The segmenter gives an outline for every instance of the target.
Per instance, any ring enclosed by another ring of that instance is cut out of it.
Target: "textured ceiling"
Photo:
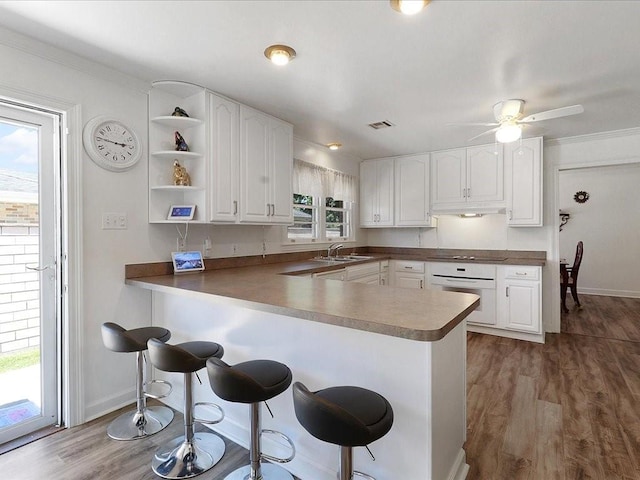
[[[0,2],[0,25],[149,81],[171,79],[194,82],[295,124],[295,135],[322,144],[336,141],[344,144],[344,151],[363,158],[397,155],[468,145],[468,139],[483,131],[483,127],[451,127],[448,122],[493,122],[492,105],[507,98],[524,98],[526,114],[579,103],[586,109],[582,115],[547,121],[525,131],[524,136],[564,137],[640,126],[640,1],[433,1],[421,14],[407,18],[390,9],[388,1],[313,1],[92,1]],[[285,68],[272,65],[263,57],[264,48],[275,43],[285,43],[297,49],[297,58]],[[376,132],[366,124],[387,119],[397,126]],[[491,134],[472,142],[478,144],[492,142]]]

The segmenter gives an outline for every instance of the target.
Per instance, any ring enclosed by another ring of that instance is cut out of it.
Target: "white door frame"
[[[585,168],[603,167],[634,164],[640,164],[640,156],[629,157],[625,156],[591,162],[581,162],[561,164],[555,164],[553,173],[554,179],[554,194],[553,209],[554,225],[551,265],[555,272],[559,272],[560,229],[560,218],[558,214],[560,201],[559,182],[559,176],[561,171],[573,170]],[[552,319],[551,332],[561,332],[560,281],[559,274],[553,276],[552,290],[551,294],[557,301],[557,306],[553,311],[554,314]]]
[[[60,405],[60,417],[66,427],[72,427],[84,423],[83,366],[81,347],[83,343],[82,312],[82,288],[83,284],[82,263],[83,254],[82,231],[82,130],[81,105],[0,85],[0,97],[6,101],[52,111],[61,114],[61,186],[63,193],[61,201],[62,227],[61,232],[62,242],[61,247],[63,268],[62,289],[62,349],[60,353],[62,358],[62,401]]]

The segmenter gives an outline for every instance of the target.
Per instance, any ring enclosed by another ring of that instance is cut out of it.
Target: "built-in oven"
[[[475,294],[480,297],[480,305],[467,318],[468,322],[487,325],[496,325],[496,265],[478,264],[435,263],[430,264],[429,280],[431,288],[440,290]]]

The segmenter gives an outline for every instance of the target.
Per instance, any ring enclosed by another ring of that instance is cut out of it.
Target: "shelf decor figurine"
[[[186,111],[181,108],[177,106],[176,106],[172,114],[172,116],[183,117],[189,117],[189,116]]]
[[[173,162],[173,177],[174,185],[179,186],[191,186],[191,181],[190,176],[185,167],[181,165],[177,159]]]
[[[175,150],[177,151],[181,151],[188,152],[189,148],[186,142],[179,132],[175,130]]]

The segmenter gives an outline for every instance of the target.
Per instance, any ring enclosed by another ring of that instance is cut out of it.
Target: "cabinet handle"
[[[380,284],[383,285],[385,285],[385,279],[383,278],[380,279]]]
[[[237,215],[238,211],[238,201],[234,200],[233,203],[233,207],[234,207],[233,211],[233,215]]]
[[[525,272],[516,272],[514,273],[518,276],[525,276],[528,274]]]
[[[266,205],[267,207],[266,216],[270,216],[270,205],[268,202]]]
[[[275,216],[275,204],[271,204],[271,216]]]
[[[405,269],[413,270],[413,267],[411,266],[404,266]]]
[[[508,210],[508,216],[509,220],[512,220],[513,218],[512,210],[510,210],[512,209]]]
[[[468,188],[467,191],[467,197],[470,198],[471,196],[471,188]]]
[[[506,290],[506,297],[509,297],[509,288],[507,285]]]
[[[424,282],[421,278],[420,283],[420,289],[423,289],[424,287]]]
[[[466,198],[467,194],[466,193],[466,188],[464,188],[462,194],[463,194],[463,198]]]

